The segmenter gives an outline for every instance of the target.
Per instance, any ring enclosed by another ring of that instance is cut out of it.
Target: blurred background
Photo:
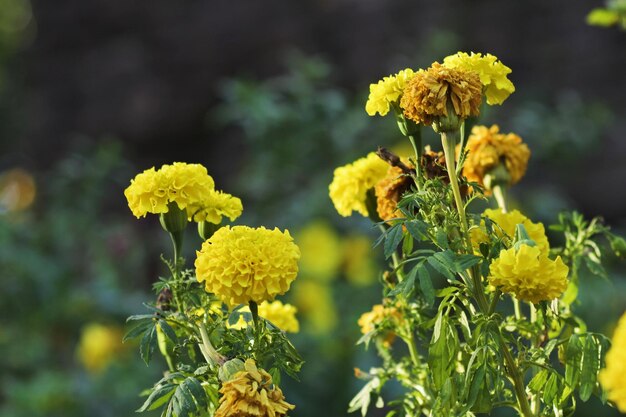
[[[241,197],[245,208],[240,223],[290,228],[302,250],[301,274],[286,299],[298,306],[302,330],[293,340],[306,361],[301,382],[284,387],[289,401],[298,405],[292,417],[346,416],[347,404],[362,384],[353,377],[353,367],[367,368],[377,363],[373,354],[353,345],[359,337],[358,317],[380,299],[377,278],[384,265],[371,245],[376,235],[368,220],[357,215],[345,220],[336,214],[326,192],[335,169],[381,146],[394,147],[401,141],[392,119],[367,117],[364,108],[369,84],[406,67],[420,68],[460,50],[493,53],[514,70],[510,77],[518,89],[502,107],[487,108],[480,121],[523,136],[533,153],[526,179],[512,191],[515,204],[536,220],[554,223],[559,209],[576,209],[588,216],[600,215],[619,233],[626,233],[626,31],[586,26],[585,16],[603,0],[506,2],[493,0],[435,2],[399,0],[204,1],[0,0],[0,414],[4,417],[132,416],[142,402],[139,393],[160,378],[159,363],[145,367],[134,344],[120,344],[126,316],[144,311],[141,303],[155,299],[150,287],[165,270],[158,257],[169,252],[169,242],[155,218],[133,219],[122,193],[133,176],[147,168],[179,160],[205,164],[219,189]],[[575,308],[593,330],[607,332],[626,307],[625,266],[608,257],[610,282],[590,275],[582,278],[581,304]],[[593,399],[579,407],[578,415],[618,415]],[[185,247],[190,260],[200,241],[190,232]],[[427,136],[427,142],[438,148],[434,135]]]

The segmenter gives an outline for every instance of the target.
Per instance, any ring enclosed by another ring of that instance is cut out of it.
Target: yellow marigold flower
[[[520,212],[516,209],[506,213],[499,209],[487,209],[483,212],[483,216],[487,217],[496,223],[499,227],[494,228],[495,233],[501,236],[503,231],[512,240],[515,236],[515,232],[517,224],[522,224],[525,228],[530,238],[535,242],[541,253],[547,254],[549,251],[549,243],[545,231],[545,226],[541,223],[534,223]]]
[[[515,184],[524,176],[530,156],[530,150],[518,135],[511,133],[506,134],[500,133],[498,125],[494,125],[489,128],[485,126],[474,126],[468,139],[467,146],[468,154],[463,167],[463,174],[469,181],[476,182],[485,187],[484,180],[485,175],[504,162],[505,167],[510,177],[509,184]]]
[[[553,261],[548,258],[547,254],[535,246],[533,247],[523,244],[517,250],[513,248],[501,251],[499,257],[490,264],[490,284],[499,288],[504,292],[513,294],[520,300],[535,303],[552,300],[560,296],[566,290],[568,283],[567,277],[568,269],[559,256]]]
[[[370,93],[365,108],[369,116],[374,116],[377,112],[382,116],[386,115],[390,109],[390,104],[397,102],[402,94],[407,81],[413,77],[415,73],[412,69],[408,68],[398,72],[397,74],[385,77],[376,84],[370,84]]]
[[[387,172],[388,165],[373,152],[370,152],[366,157],[358,159],[355,162],[335,169],[333,180],[329,187],[329,195],[338,213],[342,216],[346,217],[351,215],[354,210],[367,217],[368,213],[366,205],[367,191],[375,186],[377,182],[384,178]]]
[[[276,300],[270,303],[266,301],[258,305],[258,315],[263,318],[272,323],[273,325],[286,332],[297,333],[299,332],[299,323],[296,317],[297,309],[296,307],[290,304],[283,304],[280,300]],[[228,326],[228,327],[238,329],[246,328],[248,324],[243,315],[244,314],[240,314],[236,323]],[[244,307],[237,311],[243,313],[250,313],[249,307]]]
[[[95,374],[102,372],[119,354],[123,350],[122,337],[122,331],[117,327],[94,323],[86,325],[82,330],[76,353],[79,360],[86,370]]]
[[[605,368],[601,370],[598,378],[603,388],[607,391],[609,400],[613,402],[622,413],[626,413],[626,313],[620,319],[614,332],[612,340],[612,345],[606,355],[606,363]]]
[[[389,220],[394,218],[403,217],[397,206],[403,194],[408,191],[413,183],[412,178],[404,173],[402,169],[398,167],[389,166],[387,172],[386,176],[375,185],[375,193],[377,201],[377,213],[382,220]],[[408,165],[410,169],[414,169],[413,165]]]
[[[396,324],[402,322],[403,318],[401,312],[395,307],[378,304],[373,306],[372,310],[362,314],[358,321],[358,325],[360,326],[362,334],[366,334],[375,330],[379,326],[386,321],[395,322]],[[384,334],[384,343],[388,346],[392,343],[395,338],[395,334],[390,331]]]
[[[131,182],[130,186],[125,189],[124,193],[128,201],[129,206],[132,212],[137,218],[144,217],[148,213],[159,214],[168,212],[168,203],[175,202],[181,210],[199,203],[203,200],[208,193],[214,189],[214,180],[209,176],[205,167],[199,164],[191,164],[176,162],[171,165],[164,165],[157,171],[153,167],[137,175]]]
[[[298,309],[306,320],[303,325],[303,330],[318,334],[322,334],[330,332],[337,326],[338,320],[338,316],[330,287],[325,283],[305,279],[299,281],[293,290],[293,300]]]
[[[373,244],[371,239],[364,235],[354,235],[346,238],[343,243],[344,265],[345,276],[350,283],[356,286],[366,286],[374,282],[376,278],[377,266],[373,256],[373,252],[372,248]]]
[[[302,229],[295,235],[302,253],[300,261],[300,268],[302,272],[313,278],[327,281],[335,277],[342,261],[341,254],[341,245],[339,237],[334,229],[325,221],[318,220],[310,223]]]
[[[201,250],[197,252],[197,257],[195,263],[197,280],[205,283],[206,291],[216,294],[225,303],[230,306],[253,301],[259,304],[266,300],[273,300],[276,295],[285,294],[298,272],[297,262],[301,252],[286,229],[284,233],[277,229],[269,230],[263,227],[255,228],[244,226],[227,226],[219,229],[213,236],[203,243]]]
[[[240,199],[229,194],[216,190],[212,190],[206,194],[202,200],[195,204],[188,207],[188,212],[190,219],[196,222],[206,221],[215,224],[221,224],[223,215],[233,221],[241,215],[243,208],[242,203]]]
[[[244,370],[236,373],[232,379],[224,382],[221,389],[220,404],[215,413],[215,417],[284,417],[289,410],[293,410],[295,406],[286,402],[282,390],[272,383],[272,378],[265,370],[257,368],[255,362],[251,359],[247,359],[244,365]]]
[[[478,74],[474,72],[459,68],[448,68],[436,62],[425,71],[419,72],[407,83],[399,105],[404,111],[404,115],[415,122],[430,125],[441,116],[448,116],[448,109],[452,108],[454,112],[459,118],[464,119],[470,116],[475,116],[479,115],[482,98],[482,87]]]
[[[461,68],[478,73],[481,82],[485,89],[486,100],[489,105],[502,104],[515,89],[514,85],[506,76],[513,71],[498,60],[498,58],[490,54],[473,53],[457,52],[459,53],[444,58],[444,66],[451,68]]]

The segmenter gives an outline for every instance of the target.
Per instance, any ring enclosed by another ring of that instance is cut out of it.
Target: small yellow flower
[[[269,230],[263,227],[255,228],[244,226],[227,226],[219,229],[213,236],[203,243],[195,261],[196,275],[199,282],[204,282],[207,291],[216,295],[225,303],[230,306],[253,301],[259,304],[266,300],[273,300],[276,295],[285,294],[298,272],[297,262],[301,252],[286,229],[284,233],[277,229]]]
[[[412,69],[408,68],[398,72],[397,74],[385,77],[376,84],[370,84],[370,93],[365,108],[369,116],[373,116],[378,112],[382,117],[389,112],[391,103],[397,103],[402,94],[407,81],[411,79],[415,74]]]
[[[102,372],[120,353],[123,349],[122,338],[122,331],[117,327],[94,323],[86,325],[82,330],[76,353],[79,360],[88,372],[95,374]]]
[[[299,332],[299,323],[296,317],[297,309],[296,307],[290,304],[283,304],[280,300],[276,300],[270,303],[266,301],[258,305],[258,315],[263,318],[272,323],[273,325],[286,332],[297,333]],[[236,329],[242,329],[247,327],[248,323],[244,318],[243,314],[240,314],[236,323],[228,326],[228,327]],[[237,311],[243,313],[250,313],[249,307],[244,307]]]
[[[516,226],[520,224],[524,226],[530,238],[535,242],[541,253],[547,254],[549,251],[549,243],[545,231],[545,226],[541,223],[534,223],[520,212],[516,209],[506,213],[499,209],[486,209],[482,215],[488,218],[495,222],[499,226],[493,228],[497,236],[502,237],[504,232],[511,240],[515,237]],[[479,236],[481,232],[475,231],[475,238]],[[486,233],[484,228],[481,230]]]
[[[600,371],[599,380],[603,388],[607,391],[609,400],[613,402],[622,413],[626,413],[626,313],[620,319],[614,332],[612,340],[612,345],[606,355],[606,367]]]
[[[550,301],[560,296],[566,290],[568,283],[567,277],[568,269],[559,256],[553,261],[537,247],[533,247],[523,244],[517,250],[513,248],[501,251],[499,257],[490,264],[490,274],[489,281],[491,285],[499,288],[504,292],[514,294],[518,300],[535,303],[542,301]]]
[[[462,68],[466,70],[477,72],[481,82],[485,89],[486,100],[489,105],[501,105],[515,89],[514,85],[507,77],[512,71],[494,56],[490,54],[473,53],[458,52],[457,54],[449,56],[444,59],[443,65],[450,68]]]
[[[494,125],[489,128],[485,126],[474,126],[468,139],[467,146],[468,154],[463,167],[463,174],[469,181],[476,182],[485,187],[484,176],[503,163],[510,178],[509,184],[515,184],[524,176],[530,156],[530,150],[518,135],[511,133],[506,134],[500,133],[498,125]]]
[[[326,281],[335,277],[342,261],[341,254],[341,245],[339,237],[334,229],[325,221],[318,220],[310,223],[302,229],[295,235],[302,253],[300,264],[301,271],[310,277]]]
[[[358,325],[360,326],[362,334],[366,334],[375,330],[385,323],[393,323],[398,324],[402,322],[403,318],[401,312],[395,307],[389,307],[378,304],[373,306],[372,310],[362,314],[358,321]],[[388,346],[392,343],[395,338],[395,333],[391,331],[387,331],[384,335],[384,339],[383,343]]]
[[[377,182],[384,178],[387,172],[388,165],[373,152],[364,157],[357,160],[355,162],[335,169],[333,180],[329,187],[329,195],[338,213],[342,216],[346,217],[351,215],[354,210],[366,217],[369,215],[366,204],[367,192],[375,186]]]
[[[200,203],[214,188],[214,181],[208,174],[206,168],[199,164],[191,164],[176,162],[171,165],[164,165],[157,171],[153,167],[137,175],[131,182],[130,186],[125,189],[124,193],[128,201],[129,206],[132,212],[137,218],[145,217],[147,213],[157,214],[168,213],[168,203],[176,203],[181,210]]]
[[[286,402],[282,390],[272,383],[272,378],[265,370],[257,368],[255,362],[249,358],[244,364],[244,370],[236,373],[230,380],[224,382],[219,392],[221,393],[220,404],[215,413],[215,417],[284,417],[289,410],[293,410],[295,406]]]
[[[188,211],[190,219],[196,222],[206,221],[215,224],[220,224],[223,216],[228,217],[230,221],[233,221],[241,215],[243,209],[241,199],[220,191],[212,190],[200,201],[188,207]]]
[[[448,116],[448,109],[452,109],[460,119],[479,115],[482,98],[482,86],[477,73],[460,68],[448,68],[436,62],[425,71],[419,72],[407,83],[401,99],[400,104],[405,116],[415,122],[430,125],[442,116]]]

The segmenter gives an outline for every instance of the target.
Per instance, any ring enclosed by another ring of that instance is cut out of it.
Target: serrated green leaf
[[[129,316],[126,320],[126,322],[142,320],[151,320],[155,318],[155,315],[153,314],[144,314],[140,315],[133,315]]]
[[[202,409],[207,407],[207,399],[206,394],[200,382],[196,379],[192,377],[189,377],[180,385],[190,393],[196,405],[194,411]]]
[[[569,386],[574,388],[578,386],[581,369],[580,371],[583,352],[583,348],[578,335],[573,335],[568,342],[565,352],[566,357],[565,360],[565,381]]]
[[[151,328],[145,332],[140,344],[140,354],[146,365],[148,365],[157,344],[156,322],[154,322]]]
[[[454,281],[452,280],[456,280],[454,275],[448,267],[440,262],[435,256],[436,254],[431,257],[427,258],[427,262],[436,270],[449,280]]]
[[[176,343],[178,339],[175,332],[172,328],[165,320],[162,319],[158,321],[158,325],[165,335],[171,342]]]
[[[154,322],[152,318],[149,320],[143,321],[139,324],[128,331],[124,336],[122,340],[124,342],[138,337],[142,334],[146,332],[151,326],[154,326]]]
[[[401,224],[397,224],[388,229],[385,235],[384,251],[384,255],[386,259],[390,257],[396,250],[399,244],[403,237],[403,232]]]
[[[409,298],[414,290],[417,271],[418,265],[409,271],[408,275],[391,290],[388,295],[391,296],[396,296],[400,294],[405,298]]]
[[[597,383],[597,376],[600,369],[600,351],[599,346],[596,342],[595,338],[591,335],[587,334],[584,341],[583,352],[583,356],[580,379],[579,397],[584,402],[590,398]]]
[[[423,263],[415,268],[417,271],[417,276],[419,281],[420,289],[428,305],[430,306],[434,305],[435,297],[435,291],[431,279],[430,275],[425,265]]]
[[[153,410],[165,405],[174,393],[177,386],[176,384],[166,384],[161,386],[156,387],[149,396],[144,403],[136,412],[143,412]]]
[[[429,239],[428,234],[429,225],[419,220],[411,220],[403,223],[409,233],[415,240],[422,241]]]
[[[541,393],[543,388],[547,381],[550,373],[547,369],[542,369],[531,379],[528,385],[530,390],[535,393]]]
[[[604,278],[608,278],[607,274],[604,268],[597,257],[592,256],[592,254],[589,254],[583,258],[586,266],[590,272],[597,276]]]
[[[440,228],[437,232],[436,237],[435,235],[437,246],[438,246],[443,249],[447,249],[449,248],[449,244],[447,234],[441,229]]]

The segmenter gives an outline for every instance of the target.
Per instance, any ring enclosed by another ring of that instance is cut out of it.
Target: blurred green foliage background
[[[130,416],[142,404],[138,394],[158,379],[161,369],[144,366],[134,345],[121,345],[125,318],[155,298],[150,286],[165,269],[158,256],[170,247],[155,218],[135,220],[125,205],[123,190],[133,176],[144,169],[177,160],[205,163],[220,188],[243,199],[244,213],[239,223],[290,228],[302,250],[301,274],[286,299],[298,307],[302,330],[293,340],[306,361],[299,384],[285,379],[287,399],[297,405],[293,417],[346,416],[347,404],[360,385],[353,375],[355,366],[366,370],[377,359],[354,344],[359,339],[358,317],[381,299],[377,284],[383,265],[378,252],[371,248],[377,232],[362,217],[338,218],[326,193],[335,169],[381,146],[403,149],[392,119],[369,118],[363,110],[369,83],[406,66],[422,67],[460,49],[493,52],[512,68],[518,91],[502,108],[489,108],[480,120],[520,134],[533,151],[527,177],[513,192],[514,203],[536,220],[554,222],[559,209],[581,209],[587,216],[600,215],[624,235],[626,219],[623,73],[606,63],[624,64],[624,34],[585,27],[583,12],[595,6],[593,1],[549,17],[557,26],[549,31],[548,48],[534,34],[505,46],[497,36],[506,14],[491,2],[476,2],[475,9],[459,2],[444,2],[419,16],[419,3],[314,1],[297,6],[272,1],[277,27],[296,38],[291,44],[271,29],[264,33],[244,25],[260,10],[248,3],[248,11],[218,1],[210,7],[194,1],[186,7],[158,0],[144,16],[139,6],[70,1],[54,6],[42,1],[0,0],[0,289],[0,416]],[[609,258],[611,283],[589,275],[582,281],[580,313],[594,330],[609,332],[615,319],[626,309],[624,266]],[[571,47],[573,33],[584,50],[596,50],[599,67],[580,61],[577,68],[553,69],[564,61],[575,62]],[[462,25],[464,14],[490,13],[495,13],[494,27]],[[526,6],[510,6],[508,18],[515,27],[515,13],[531,15],[549,6],[530,1]],[[243,17],[239,24],[214,27],[206,34],[202,25],[213,19],[211,12],[226,20]],[[160,47],[183,67],[169,67],[148,57]],[[592,403],[581,405],[577,415],[617,413]],[[185,253],[190,262],[200,239],[189,234]],[[206,40],[210,59],[204,60],[192,34]],[[361,38],[355,34],[360,23],[381,20],[380,28],[368,26]],[[316,42],[300,42],[306,34],[321,36]],[[437,147],[435,136],[426,134],[426,143]],[[216,51],[224,51],[223,61],[218,61]],[[75,34],[86,34],[82,44]],[[196,11],[200,17],[184,20]],[[371,41],[371,52],[362,44]]]

